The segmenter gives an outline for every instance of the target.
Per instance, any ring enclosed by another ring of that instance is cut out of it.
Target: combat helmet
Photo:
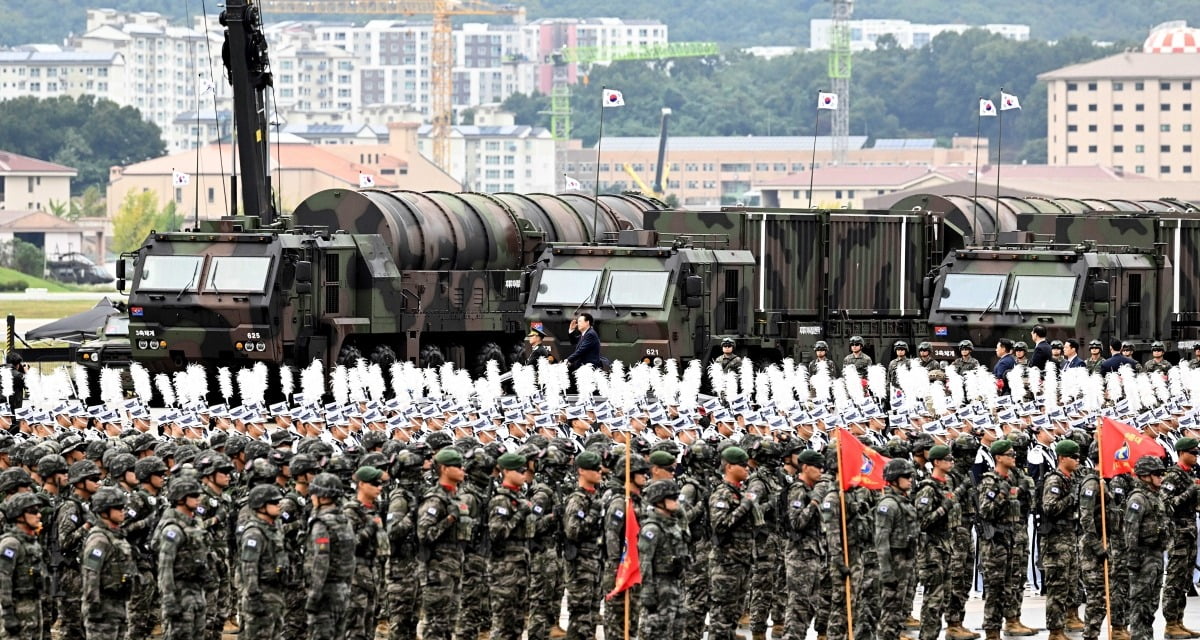
[[[278,485],[259,485],[250,490],[247,500],[248,506],[253,510],[258,510],[271,503],[277,503],[282,500],[283,495]]]
[[[650,482],[641,492],[642,499],[647,504],[653,505],[668,499],[676,499],[680,492],[678,484],[673,479],[664,479]]]
[[[894,343],[893,350],[897,351],[902,349],[908,352],[908,345],[906,341],[902,340],[898,340]]]
[[[125,493],[115,487],[102,487],[91,497],[90,506],[92,512],[99,515],[104,515],[109,509],[124,509],[127,505],[127,499]]]
[[[142,483],[148,482],[153,475],[160,474],[164,474],[168,471],[165,463],[162,459],[156,456],[148,456],[148,457],[137,460],[133,466],[133,470],[138,481]]]
[[[932,351],[932,346],[931,342],[927,341],[923,341],[919,343],[917,348],[918,352],[923,351]]]
[[[9,521],[14,522],[26,512],[30,510],[40,510],[43,505],[42,498],[37,494],[30,492],[23,492],[12,495],[3,502],[3,509]]]
[[[91,460],[80,460],[70,465],[68,472],[68,483],[72,485],[78,482],[82,482],[88,480],[99,480],[101,475],[99,470]]]
[[[856,335],[849,338],[849,345],[852,346],[856,345],[860,346],[864,346],[865,342],[861,336]]]
[[[38,475],[45,479],[52,475],[59,474],[68,474],[68,466],[66,461],[62,456],[54,453],[41,456],[38,460],[36,466],[36,470]]]
[[[1154,456],[1146,455],[1138,459],[1134,466],[1134,474],[1138,476],[1157,475],[1163,475],[1165,472],[1165,468],[1161,459]]]
[[[172,504],[177,504],[189,497],[199,497],[202,493],[202,489],[197,481],[189,478],[180,478],[172,481],[167,489],[167,499]]]
[[[890,459],[886,464],[883,471],[884,479],[889,483],[894,482],[904,476],[912,476],[914,473],[914,466],[908,459]]]
[[[309,490],[310,494],[323,498],[337,498],[341,496],[344,490],[343,483],[337,476],[327,472],[318,473],[309,486]]]
[[[973,343],[970,339],[965,339],[960,341],[957,348],[961,351],[964,350],[973,351],[974,349]]]
[[[824,340],[818,340],[814,345],[814,351],[821,350],[828,350],[828,343]]]

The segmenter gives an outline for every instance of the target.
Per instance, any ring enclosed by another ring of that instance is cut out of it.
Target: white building
[[[498,110],[498,105],[485,105],[477,109],[475,125],[456,126],[452,128],[450,142],[450,175],[461,182],[464,189],[485,192],[554,193],[556,178],[554,169],[555,143],[548,129],[514,124],[513,114]],[[426,157],[432,154],[429,125],[423,125],[419,130],[418,148]]]
[[[962,33],[971,29],[981,29],[1017,41],[1028,41],[1030,34],[1030,25],[1012,24],[994,24],[976,25],[954,24],[915,24],[906,20],[886,19],[864,19],[849,21],[851,50],[855,51],[874,50],[877,39],[886,34],[893,36],[901,48],[919,48],[928,44],[938,35],[945,32]],[[811,19],[810,24],[810,50],[830,50],[832,41],[831,33],[833,24],[832,19]]]
[[[121,53],[50,50],[20,50],[0,52],[0,101],[23,96],[42,98],[91,95],[125,104],[125,58]]]

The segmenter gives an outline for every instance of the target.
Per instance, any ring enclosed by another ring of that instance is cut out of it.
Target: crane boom
[[[265,90],[272,85],[272,77],[269,67],[266,38],[261,29],[261,17],[257,6],[246,0],[227,0],[225,9],[220,16],[220,24],[225,27],[226,37],[222,52],[223,62],[228,72],[234,98],[234,118],[242,180],[243,215],[259,217],[264,226],[272,224],[276,218],[270,184]]]

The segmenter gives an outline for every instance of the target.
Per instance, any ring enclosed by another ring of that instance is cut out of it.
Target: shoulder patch
[[[98,547],[92,550],[91,556],[97,558],[102,558],[103,554],[103,550]]]
[[[880,505],[879,510],[882,513],[887,513],[888,511],[888,505],[884,504],[885,505]]]
[[[1059,494],[1061,492],[1060,491],[1059,487],[1055,486],[1051,487],[1050,488],[1051,493],[1055,494]]]
[[[246,547],[249,548],[256,548],[257,546],[257,542],[258,541],[253,538],[248,538],[246,541]]]
[[[1140,504],[1136,502],[1132,502],[1130,505],[1130,508],[1136,511],[1136,510],[1140,510]]]
[[[800,500],[796,500],[791,503],[792,508],[798,509],[803,508],[803,501]]]
[[[996,495],[995,491],[988,491],[986,495],[989,499],[993,499],[997,496]]]
[[[505,516],[509,513],[507,508],[501,506],[496,508],[496,512],[498,515]]]
[[[1089,488],[1084,490],[1084,495],[1091,497],[1095,492],[1093,490]]]
[[[177,536],[177,532],[172,529],[168,529],[165,533],[165,537],[170,540],[175,540]]]
[[[728,506],[726,502],[718,500],[714,504],[715,507],[720,508],[725,508]]]
[[[654,537],[654,531],[649,529],[648,529],[643,532],[644,537],[645,537],[652,540]]]
[[[833,507],[831,507],[831,503],[830,501],[827,501],[823,502],[822,507],[825,510],[829,510]]]
[[[579,510],[577,513],[577,517],[581,519],[586,519],[586,512],[583,510]]]
[[[15,550],[12,548],[5,548],[2,553],[3,557],[11,559],[15,557]]]
[[[929,502],[929,498],[927,497],[922,497],[919,502],[922,504],[928,504]]]
[[[132,509],[127,509],[127,517],[130,518],[136,518],[138,513],[137,511],[131,508]]]
[[[436,507],[431,507],[426,510],[427,514],[432,516],[437,514],[437,510]]]
[[[543,513],[543,507],[540,505],[534,505],[532,511],[537,514],[539,514]]]
[[[1175,487],[1173,483],[1162,483],[1162,488],[1168,491],[1172,491],[1176,488]]]
[[[75,514],[70,514],[70,519],[73,523],[77,523],[78,521],[78,516]]]
[[[619,518],[624,518],[624,511],[619,509],[614,511],[614,518],[621,519]]]

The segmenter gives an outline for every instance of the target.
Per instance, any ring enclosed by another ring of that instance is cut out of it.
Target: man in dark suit
[[[1100,371],[1102,375],[1106,375],[1111,372],[1116,372],[1123,366],[1128,365],[1135,373],[1139,371],[1140,365],[1137,361],[1127,355],[1133,352],[1133,346],[1131,342],[1124,342],[1114,339],[1110,344],[1113,354],[1110,358],[1106,359],[1100,366]]]
[[[997,386],[999,395],[1008,395],[1010,391],[1006,377],[1006,374],[1015,367],[1016,363],[1015,359],[1011,354],[1013,343],[1010,339],[1002,338],[997,343],[995,350],[998,359],[993,369],[993,375],[998,381]]]
[[[1032,354],[1030,356],[1029,367],[1038,369],[1039,371],[1043,369],[1046,363],[1052,357],[1052,350],[1050,344],[1046,341],[1047,329],[1042,325],[1038,324],[1033,327],[1030,333],[1032,339],[1035,344]]]
[[[1061,366],[1062,369],[1077,368],[1086,368],[1086,362],[1078,355],[1079,342],[1077,339],[1071,338],[1065,341],[1063,350],[1065,358]]]
[[[598,334],[593,326],[593,316],[589,313],[585,312],[579,314],[570,324],[570,334],[575,345],[575,350],[567,358],[569,369],[573,371],[586,364],[590,364],[597,368],[605,367],[600,351],[600,340]]]

